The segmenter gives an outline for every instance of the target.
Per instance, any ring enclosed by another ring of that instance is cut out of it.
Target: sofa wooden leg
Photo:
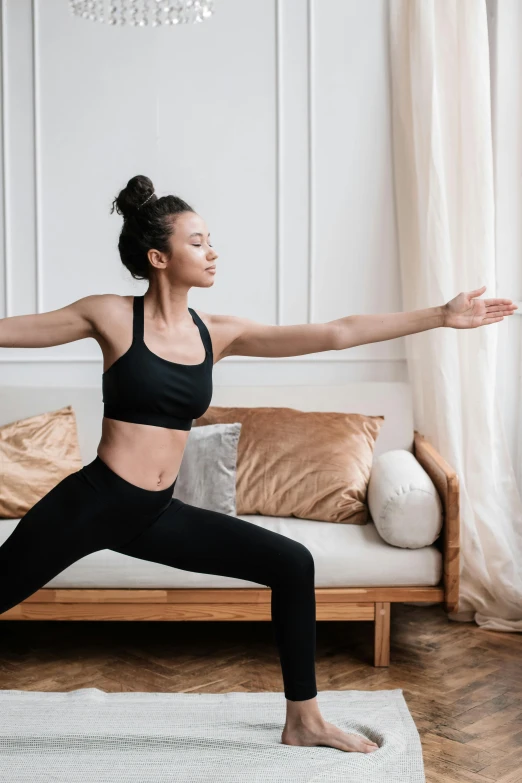
[[[375,602],[374,648],[374,667],[385,667],[389,666],[390,658],[390,602]]]

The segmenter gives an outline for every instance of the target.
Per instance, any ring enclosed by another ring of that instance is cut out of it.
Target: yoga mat
[[[401,689],[370,691],[319,691],[317,699],[323,717],[348,732],[357,733],[378,743],[379,749],[370,753],[348,752],[324,746],[302,747],[283,745],[280,740],[285,720],[285,698],[282,692],[208,694],[204,693],[135,692],[107,693],[96,688],[85,688],[66,692],[49,692],[10,690],[0,691],[0,780],[12,783],[87,783],[192,783],[204,781],[217,783],[425,783],[421,741]]]

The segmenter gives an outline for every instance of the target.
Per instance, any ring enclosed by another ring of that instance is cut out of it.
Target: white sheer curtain
[[[496,291],[495,264],[493,163],[487,18],[485,0],[389,0],[394,170],[404,311],[442,304],[461,292],[487,286],[484,298],[513,295]],[[503,631],[522,631],[522,505],[503,431],[496,390],[496,342],[504,337],[507,321],[471,330],[438,328],[406,337],[409,376],[413,390],[415,427],[429,439],[459,474],[461,499],[461,581],[458,612],[448,616],[455,621],[474,621],[482,628]]]

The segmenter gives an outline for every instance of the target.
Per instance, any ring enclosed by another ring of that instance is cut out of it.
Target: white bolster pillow
[[[433,481],[411,452],[401,449],[386,451],[375,458],[372,465],[368,487],[367,501],[371,516],[379,535],[388,543],[398,547],[415,549],[431,545],[438,537],[442,528],[443,510],[441,501]]]

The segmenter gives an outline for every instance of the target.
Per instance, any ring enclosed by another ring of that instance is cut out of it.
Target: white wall
[[[389,61],[386,0],[215,0],[215,15],[200,25],[153,29],[113,28],[73,17],[65,0],[2,0],[2,273],[0,277],[0,316],[49,311],[90,293],[142,293],[147,285],[133,280],[120,261],[116,245],[122,217],[108,212],[114,196],[134,174],[150,175],[159,194],[175,193],[188,201],[205,219],[220,255],[214,288],[191,291],[190,304],[210,312],[226,312],[276,324],[324,321],[351,314],[402,310],[395,222],[390,125]],[[338,352],[275,360],[235,357],[222,360],[215,369],[215,383],[327,383],[354,380],[405,380],[407,375],[402,338]],[[77,385],[101,386],[102,356],[97,343],[91,339],[45,349],[0,349],[1,383]]]

